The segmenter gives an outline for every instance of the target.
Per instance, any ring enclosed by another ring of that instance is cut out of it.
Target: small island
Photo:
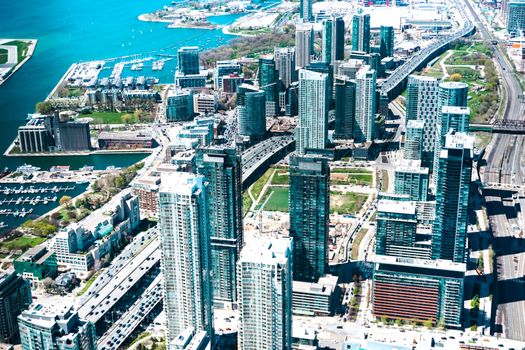
[[[4,83],[10,77],[32,56],[37,43],[37,39],[0,39],[0,85]]]

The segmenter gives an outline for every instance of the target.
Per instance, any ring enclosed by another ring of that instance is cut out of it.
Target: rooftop
[[[251,262],[272,264],[275,263],[281,263],[285,261],[290,257],[292,250],[292,240],[289,238],[280,238],[258,237],[249,241],[243,249],[239,261],[242,262]]]
[[[378,200],[377,211],[380,212],[387,212],[401,214],[416,215],[416,203],[413,201],[398,201],[383,199]]]
[[[432,270],[437,269],[456,272],[462,272],[466,271],[466,264],[453,262],[449,260],[433,260],[410,258],[400,257],[381,255],[376,255],[374,263],[388,264],[402,266],[411,266],[426,269],[430,269]]]
[[[470,115],[470,109],[469,107],[449,106],[443,106],[442,109],[442,113],[452,114],[465,115]]]

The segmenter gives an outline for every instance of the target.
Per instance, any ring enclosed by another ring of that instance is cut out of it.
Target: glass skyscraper
[[[300,0],[300,6],[299,15],[303,22],[309,22],[314,19],[313,18],[312,4],[312,0]]]
[[[296,130],[296,151],[300,154],[305,154],[307,149],[324,149],[328,140],[328,114],[330,97],[329,88],[329,75],[308,70],[301,69],[299,72],[299,111],[298,122]]]
[[[345,24],[343,18],[334,16],[324,21],[323,25],[322,40],[322,58],[323,62],[334,65],[335,61],[342,60],[344,59],[345,33]]]
[[[381,26],[380,29],[380,54],[382,58],[387,57],[393,57],[394,51],[394,30],[392,26]]]
[[[253,141],[259,141],[264,138],[266,131],[266,114],[265,110],[266,102],[265,92],[256,88],[252,85],[246,84],[241,84],[237,90],[237,108],[239,128],[239,135],[242,137],[246,137]]]
[[[423,120],[409,120],[406,126],[406,132],[404,148],[404,158],[408,160],[422,160],[423,143],[424,127],[425,124]]]
[[[289,194],[290,212],[290,235],[293,239],[294,249],[293,261],[294,271],[294,280],[315,281],[325,273],[328,262],[328,251],[327,247],[328,241],[329,217],[329,168],[327,160],[309,156],[304,157],[292,155],[290,159],[290,174],[289,178],[290,186]]]
[[[274,58],[259,58],[259,67],[258,74],[259,88],[265,92],[266,104],[266,116],[270,117],[274,116],[278,114],[278,105],[279,107],[278,98],[278,81],[279,77]]]
[[[297,81],[296,60],[296,50],[294,47],[290,47],[280,48],[276,47],[274,50],[274,58],[279,80],[282,84],[282,88],[288,89],[292,82]]]
[[[214,300],[232,302],[236,300],[236,264],[243,241],[242,206],[241,158],[234,148],[226,148],[210,147],[208,148],[199,148],[196,153],[196,169],[198,174],[203,175],[207,183],[206,191],[207,214],[209,221],[209,226],[211,246],[211,263],[213,294]]]
[[[187,75],[198,74],[200,73],[199,64],[199,48],[195,46],[189,47],[183,47],[179,48],[177,55],[178,61],[178,71],[180,74]]]
[[[429,172],[428,168],[420,167],[418,161],[416,165],[412,165],[411,162],[405,162],[401,165],[395,167],[394,174],[394,186],[395,184],[394,192],[397,194],[408,194],[411,201],[427,201],[427,196],[429,184]]]
[[[257,238],[249,241],[242,251],[237,270],[238,278],[238,305],[239,313],[238,350],[271,349],[292,350],[292,253],[293,247],[291,239],[285,238],[276,239],[266,238]]]
[[[25,279],[20,275],[15,272],[10,273],[4,272],[0,272],[0,343],[6,343],[15,344],[20,341],[17,317],[22,311],[28,308],[32,301],[31,289],[29,281]]]
[[[445,259],[461,263],[466,263],[466,241],[469,201],[469,194],[473,157],[474,137],[465,133],[458,133],[452,132],[446,135],[445,144],[440,153],[438,175],[438,181],[436,185],[436,214],[433,228],[432,249],[432,259]]]
[[[359,51],[367,53],[370,53],[370,14],[356,14],[353,16],[352,29],[352,51]]]
[[[377,108],[376,97],[376,72],[368,66],[364,66],[356,73],[356,113],[355,111],[356,121],[354,124],[354,136],[355,142],[361,143],[362,142],[372,141],[375,137],[375,120]]]
[[[305,68],[309,65],[311,61],[311,57],[314,51],[314,36],[313,27],[310,23],[296,26],[295,40],[296,58],[296,69]]]
[[[161,184],[159,192],[159,230],[162,255],[161,266],[164,276],[164,307],[167,323],[167,349],[173,349],[172,344],[181,332],[190,327],[208,332],[209,336],[213,335],[212,322],[212,290],[210,260],[210,234],[206,209],[206,186],[203,176],[180,172],[172,173],[161,173]]]
[[[356,96],[356,84],[354,80],[352,80],[345,76],[338,76],[335,80],[335,127],[334,138],[341,139],[353,139],[354,131]]]

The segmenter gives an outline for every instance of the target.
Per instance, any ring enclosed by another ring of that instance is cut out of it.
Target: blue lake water
[[[138,15],[156,10],[166,5],[170,5],[172,1],[154,0],[107,0],[77,1],[55,0],[40,1],[19,0],[15,1],[3,1],[0,7],[0,38],[33,38],[39,40],[36,50],[32,58],[4,84],[0,86],[0,153],[3,153],[15,136],[17,128],[34,109],[35,104],[46,97],[72,63],[76,62],[116,57],[133,54],[174,54],[180,46],[197,45],[203,50],[222,45],[234,37],[223,34],[221,30],[192,29],[186,28],[168,29],[165,23],[142,22],[137,19]],[[0,169],[7,166],[12,169],[24,163],[28,163],[44,168],[48,168],[53,165],[71,165],[76,168],[85,165],[94,165],[98,168],[104,168],[109,165],[124,166],[123,161],[138,161],[141,155],[97,155],[85,157],[46,157],[12,158],[0,157]],[[163,70],[156,73],[162,82],[172,82],[176,59],[168,62]],[[226,15],[211,18],[212,23],[223,24],[231,23],[241,15]]]

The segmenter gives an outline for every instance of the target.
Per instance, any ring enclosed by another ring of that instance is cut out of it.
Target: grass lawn
[[[5,241],[0,244],[0,247],[5,248],[9,250],[14,250],[19,249],[23,251],[42,243],[46,240],[46,238],[40,237],[22,236],[11,240]]]
[[[331,170],[330,181],[332,184],[339,185],[346,185],[350,184],[355,185],[372,186],[373,176],[372,172],[366,169],[356,168],[335,168]]]
[[[264,207],[264,210],[269,211],[289,212],[289,187],[271,187],[269,196],[270,196]]]
[[[358,213],[367,199],[369,195],[350,192],[346,193],[338,192],[330,192],[330,213],[332,214],[337,212],[339,214],[354,214]]]
[[[288,185],[289,183],[289,174],[288,169],[281,169],[277,168],[276,170],[277,170],[272,179],[271,184],[274,185]]]
[[[351,259],[353,260],[357,260],[358,258],[359,247],[361,242],[366,235],[368,231],[368,229],[364,229],[362,228],[357,234],[355,238],[352,243],[351,255]]]
[[[372,172],[370,170],[362,168],[334,168],[329,171],[332,173],[341,173],[366,174],[371,174]]]
[[[79,117],[84,118],[88,117],[93,119],[92,123],[97,124],[124,124],[122,116],[127,113],[115,112],[96,112],[89,114],[80,114]],[[131,119],[130,123],[136,123],[132,114],[131,115]]]
[[[17,48],[18,63],[22,61],[25,57],[27,54],[28,49],[30,45],[28,42],[21,41],[17,40],[3,44],[3,45],[10,46],[16,46]]]
[[[270,168],[255,182],[251,185],[251,190],[253,197],[257,200],[264,186],[270,177],[274,169]]]
[[[7,49],[0,49],[0,64],[5,64],[7,61],[8,57],[8,53]]]
[[[384,192],[388,192],[389,190],[389,182],[388,171],[386,170],[382,170],[382,191]]]
[[[98,276],[99,276],[102,271],[99,270],[91,276],[82,289],[79,291],[78,296],[80,296],[84,294],[90,287],[94,282]]]
[[[248,211],[252,204],[252,201],[247,191],[246,191],[244,192],[243,193],[243,215],[245,215],[249,212]]]

